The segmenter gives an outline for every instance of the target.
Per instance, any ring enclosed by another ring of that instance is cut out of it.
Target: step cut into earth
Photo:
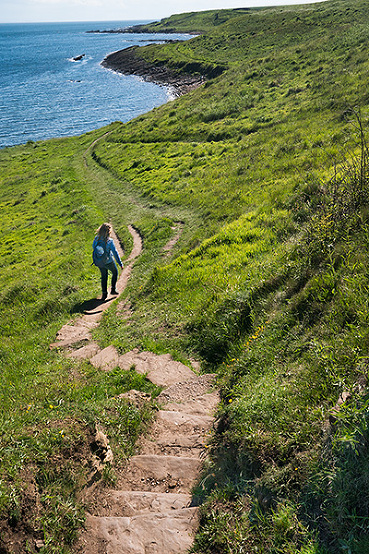
[[[159,355],[135,349],[122,355],[112,346],[102,349],[91,339],[91,330],[97,327],[104,311],[110,306],[115,297],[86,312],[78,319],[64,326],[58,333],[52,348],[62,348],[68,357],[87,360],[102,371],[109,371],[117,367],[128,371],[132,366],[155,384],[164,388],[158,399],[160,408],[148,434],[140,439],[137,449],[139,453],[131,458],[119,475],[115,489],[101,488],[97,479],[101,474],[101,464],[112,462],[113,456],[107,438],[99,429],[96,434],[96,444],[103,443],[105,456],[97,459],[89,484],[85,491],[84,500],[88,510],[85,527],[75,547],[75,552],[86,554],[183,554],[192,546],[198,523],[198,508],[192,498],[191,491],[199,478],[206,453],[206,442],[213,428],[215,410],[219,400],[218,392],[214,388],[215,374],[197,375],[199,368],[193,361],[192,368],[176,361],[168,354]],[[117,285],[119,292],[123,291],[128,281],[135,258],[140,254],[142,247],[141,239],[133,227],[128,227],[134,239],[134,247],[128,259],[129,263],[122,272]],[[130,403],[138,404],[147,401],[146,395],[133,390],[123,395]]]

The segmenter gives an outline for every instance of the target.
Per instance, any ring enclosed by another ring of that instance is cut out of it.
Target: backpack
[[[109,255],[107,244],[104,240],[98,240],[95,245],[93,249],[93,255],[92,253],[93,260],[93,264],[98,267],[103,267],[108,263]]]

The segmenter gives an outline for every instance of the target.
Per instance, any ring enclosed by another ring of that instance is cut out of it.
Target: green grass
[[[204,371],[217,372],[222,398],[209,458],[195,495],[204,506],[194,552],[313,553],[366,552],[368,541],[367,469],[368,461],[367,397],[368,291],[368,214],[366,134],[368,111],[367,89],[369,25],[366,1],[338,2],[254,10],[226,10],[174,16],[156,27],[204,33],[188,41],[141,48],[138,53],[153,63],[165,63],[180,72],[200,71],[209,77],[202,87],[124,125],[118,122],[82,137],[33,143],[0,151],[3,231],[0,247],[0,311],[2,379],[0,386],[0,477],[1,551],[17,535],[26,553],[37,538],[45,541],[44,552],[69,552],[84,517],[79,495],[88,481],[89,468],[83,466],[96,424],[107,433],[119,466],[134,450],[134,442],[151,416],[151,403],[140,412],[118,397],[132,387],[156,395],[158,390],[133,371],[101,373],[86,362],[75,362],[48,348],[61,326],[81,311],[84,301],[99,293],[99,275],[91,265],[91,244],[96,226],[111,218],[128,256],[132,243],[126,224],[135,225],[145,245],[123,297],[130,306],[130,319],[123,319],[113,303],[94,335],[103,347],[113,343],[122,353],[134,347],[172,354],[178,361],[200,360]],[[342,391],[352,394],[331,426],[328,418]],[[162,248],[181,228],[180,239],[168,256]],[[114,466],[102,478],[114,484]]]
[[[20,533],[31,526],[35,537],[42,535],[45,540],[45,552],[67,552],[83,520],[83,510],[78,501],[79,493],[86,483],[90,469],[82,463],[90,457],[89,445],[96,424],[100,424],[108,433],[118,460],[132,454],[135,439],[150,417],[150,409],[137,410],[115,397],[132,388],[157,394],[157,389],[138,374],[119,371],[105,374],[93,369],[89,364],[76,364],[49,347],[61,325],[77,313],[84,300],[95,296],[99,288],[99,278],[91,264],[91,240],[103,214],[101,207],[97,208],[84,181],[79,178],[75,167],[76,151],[81,159],[83,151],[96,135],[83,138],[35,144],[3,150],[0,154],[8,166],[3,181],[2,207],[4,240],[1,245],[1,345],[2,377],[0,389],[2,411],[0,419],[1,441],[0,513],[5,523],[7,517],[11,528]],[[34,494],[24,494],[28,490],[33,490]]]
[[[173,15],[158,22],[154,22],[146,25],[139,25],[132,28],[132,32],[160,32],[169,33],[174,32],[202,33],[212,31],[216,25],[221,25],[229,20],[234,18],[250,10],[246,8],[223,10],[210,10],[198,12],[192,12]]]
[[[368,249],[366,208],[368,197],[366,168],[364,181],[360,183],[351,170],[349,182],[346,165],[343,174],[346,186],[345,203],[346,218],[335,219],[335,226],[327,225],[327,213],[336,197],[337,183],[343,184],[340,178],[325,188],[325,196],[306,229],[306,235],[286,258],[288,268],[280,277],[274,274],[262,297],[254,292],[255,325],[232,359],[228,359],[221,371],[223,401],[219,416],[218,434],[214,438],[212,458],[197,492],[200,497],[208,498],[204,507],[202,529],[194,551],[210,552],[213,544],[219,541],[226,552],[256,545],[263,552],[365,552],[368,529],[368,513],[366,500],[367,428],[366,350],[367,346],[368,284],[364,267]],[[341,390],[350,391],[350,397],[330,424],[330,414]],[[275,517],[282,510],[286,536],[278,536]],[[231,532],[222,536],[221,523],[225,517],[231,519]],[[240,519],[234,516],[243,504],[248,515]],[[360,204],[358,192],[362,183],[365,193]]]

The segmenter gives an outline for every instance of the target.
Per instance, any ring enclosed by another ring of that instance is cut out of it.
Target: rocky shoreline
[[[195,75],[178,73],[164,65],[155,65],[151,64],[139,56],[137,52],[137,46],[133,46],[110,54],[101,62],[102,66],[127,75],[137,75],[148,81],[171,88],[174,96],[178,97],[198,87],[205,82],[206,78],[202,75]]]

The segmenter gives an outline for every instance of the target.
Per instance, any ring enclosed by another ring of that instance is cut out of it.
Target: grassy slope
[[[339,2],[227,14],[235,16],[189,42],[142,49],[142,55],[154,62],[165,62],[183,70],[190,62],[227,67],[225,72],[194,92],[125,124],[80,137],[3,150],[2,206],[6,240],[2,242],[2,357],[3,361],[1,435],[2,480],[0,484],[0,509],[17,532],[28,508],[30,528],[45,529],[48,552],[53,552],[61,528],[65,529],[65,552],[82,515],[74,498],[87,477],[80,470],[78,452],[86,452],[89,431],[97,420],[114,440],[114,430],[129,425],[132,436],[138,429],[137,416],[114,397],[131,386],[148,388],[144,380],[117,372],[102,376],[85,364],[76,364],[47,349],[57,330],[98,287],[96,274],[90,266],[89,242],[100,219],[111,217],[129,249],[125,224],[134,223],[144,237],[145,252],[135,268],[136,283],[125,292],[133,311],[129,326],[111,309],[97,335],[102,344],[114,343],[123,350],[135,346],[170,352],[182,359],[192,355],[219,374],[223,395],[218,432],[214,437],[211,461],[197,492],[206,503],[196,552],[239,552],[252,549],[262,552],[337,552],[349,547],[354,552],[365,552],[368,510],[364,494],[367,462],[365,396],[357,394],[357,382],[366,374],[367,316],[367,230],[364,195],[357,206],[352,198],[341,210],[336,191],[327,187],[325,197],[319,191],[336,162],[355,146],[357,134],[344,110],[355,105],[366,119],[369,28],[366,1]],[[356,400],[345,409],[334,434],[324,423],[341,390],[351,389]],[[184,222],[183,233],[171,259],[164,258],[161,249],[178,221]],[[29,508],[22,479],[28,482],[42,506]],[[324,206],[305,235],[302,230],[318,205]]]
[[[248,247],[257,245],[249,240],[244,221],[251,221],[250,227],[258,229],[261,250],[294,225],[288,207],[288,200],[295,188],[324,176],[324,169],[341,156],[346,141],[351,139],[350,125],[343,116],[346,107],[366,102],[365,79],[365,46],[359,39],[356,48],[352,39],[349,56],[345,47],[350,34],[357,35],[356,25],[350,30],[344,21],[344,34],[337,46],[338,59],[333,67],[329,48],[334,48],[333,33],[337,38],[341,11],[336,16],[337,21],[332,21],[332,10],[324,3],[321,9],[308,9],[310,33],[304,19],[298,15],[301,24],[296,23],[296,12],[279,10],[244,16],[225,27],[218,28],[211,36],[199,37],[185,44],[167,45],[157,51],[156,58],[171,57],[174,63],[185,58],[228,61],[230,68],[225,74],[177,102],[170,103],[124,126],[97,147],[95,156],[116,175],[131,182],[147,197],[180,206],[187,206],[200,215],[204,223],[187,244],[183,241],[182,252],[192,251],[155,275],[159,295],[166,303],[175,298],[175,307],[170,311],[178,314],[177,325],[201,317],[208,308],[209,314],[215,311],[214,307],[231,292],[236,293],[245,286],[244,278],[253,279],[252,265],[249,261]],[[237,236],[232,227],[223,227],[222,236],[202,243],[226,223],[236,221],[241,216],[240,227],[245,228],[244,236]],[[354,71],[357,76],[353,88],[345,87],[346,74]],[[271,29],[249,39],[250,29],[257,29],[258,18],[260,27]],[[287,20],[287,33],[279,26],[279,21]],[[272,51],[267,47],[274,41],[279,46]],[[142,52],[151,56],[153,50],[149,48]],[[202,290],[193,285],[202,281]],[[261,279],[258,268],[254,279]],[[317,43],[316,34],[324,37]],[[244,274],[245,263],[250,276]],[[193,250],[194,246],[202,244],[199,250]],[[196,301],[194,290],[200,292]],[[283,42],[289,43],[283,50]],[[352,61],[348,66],[348,55]]]
[[[0,392],[1,476],[0,480],[1,546],[7,552],[33,551],[34,539],[45,540],[45,552],[67,552],[83,519],[83,510],[77,498],[78,493],[85,484],[91,469],[84,461],[90,459],[90,448],[96,424],[107,430],[117,449],[116,454],[124,458],[131,453],[136,436],[150,416],[150,409],[140,412],[115,396],[132,388],[156,392],[154,388],[136,373],[117,372],[102,374],[87,364],[76,364],[48,348],[62,324],[83,309],[83,301],[96,295],[100,280],[91,265],[91,241],[96,227],[105,218],[103,200],[98,206],[86,184],[94,182],[93,174],[85,167],[83,154],[92,141],[99,137],[99,132],[75,139],[47,141],[0,151],[1,162],[7,169],[2,178],[2,194],[3,240],[1,246],[1,343],[0,350],[2,373]],[[130,245],[122,229],[121,234],[129,249]],[[106,479],[112,478],[107,471]]]
[[[352,440],[365,445],[365,433],[356,437],[355,418],[365,427],[365,397],[352,404],[334,442],[327,427],[328,413],[342,390],[358,391],[357,384],[365,372],[367,303],[365,296],[368,284],[362,272],[367,249],[365,216],[360,233],[342,218],[344,226],[331,234],[330,210],[336,211],[335,199],[329,200],[328,220],[314,221],[321,234],[313,239],[297,239],[311,209],[322,201],[316,191],[334,173],[333,164],[347,156],[358,137],[350,108],[356,107],[366,119],[368,98],[366,88],[368,33],[367,4],[332,2],[319,5],[252,12],[236,18],[210,33],[185,43],[143,48],[140,54],[154,63],[165,63],[184,72],[192,64],[220,64],[228,70],[193,93],[122,127],[96,148],[96,158],[122,180],[127,179],[152,200],[189,207],[201,216],[204,224],[187,239],[183,238],[180,254],[172,264],[158,266],[140,294],[131,292],[134,326],[105,329],[106,341],[114,339],[123,349],[133,343],[141,347],[191,349],[222,376],[224,403],[220,411],[221,425],[214,441],[213,460],[198,492],[210,498],[204,509],[203,527],[196,546],[196,552],[234,552],[253,547],[266,552],[334,552],[346,548],[365,553],[368,509],[361,491],[366,472],[354,479],[358,466],[366,467],[367,457],[365,446],[350,459]],[[360,276],[351,278],[354,267]],[[321,258],[314,249],[323,251]]]
[[[247,8],[234,9],[212,10],[197,12],[190,12],[173,15],[158,22],[154,22],[146,25],[140,25],[132,27],[132,31],[138,30],[141,32],[173,32],[204,33],[213,30],[216,26],[220,25],[242,13],[249,11]]]

